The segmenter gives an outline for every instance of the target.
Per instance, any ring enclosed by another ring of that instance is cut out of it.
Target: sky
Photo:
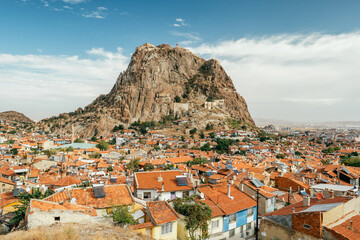
[[[219,60],[227,73],[232,79],[237,90],[247,101],[250,113],[255,118],[275,119],[294,121],[360,121],[360,1],[323,1],[259,0],[153,1],[85,0],[0,0],[0,111],[15,110],[23,113],[36,121],[64,112],[73,111],[90,103],[99,95],[108,93],[114,84],[120,72],[125,70],[136,47],[148,42],[155,45],[166,43],[183,47],[206,59],[215,58]]]

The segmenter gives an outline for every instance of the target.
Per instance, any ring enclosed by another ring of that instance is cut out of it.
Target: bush
[[[99,144],[96,145],[96,147],[103,151],[106,151],[109,147],[109,145],[106,141],[102,140],[101,140]]]
[[[144,166],[144,171],[150,171],[154,169],[155,169],[154,165],[150,163],[146,163]]]
[[[192,135],[196,133],[197,132],[197,128],[192,128],[194,129],[191,129],[189,133]]]
[[[137,224],[136,223],[127,206],[121,206],[113,208],[113,221],[122,226],[124,226],[128,224],[133,225]]]
[[[177,95],[174,99],[175,102],[177,103],[181,102],[181,98],[178,96]]]
[[[84,141],[78,138],[73,142],[76,143],[84,143]]]

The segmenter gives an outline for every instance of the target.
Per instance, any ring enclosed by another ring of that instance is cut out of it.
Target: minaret
[[[67,173],[66,168],[66,163],[65,154],[63,154],[61,162],[61,178],[65,178],[66,176],[66,171]]]

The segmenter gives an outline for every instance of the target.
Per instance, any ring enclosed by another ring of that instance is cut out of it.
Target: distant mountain
[[[224,125],[230,119],[242,125],[256,126],[249,113],[246,102],[237,92],[230,77],[226,73],[218,61],[213,59],[207,60],[195,55],[188,50],[178,47],[173,48],[166,44],[156,46],[146,43],[136,49],[125,72],[121,73],[110,93],[100,96],[84,109],[79,109],[73,113],[65,114],[41,121],[43,127],[47,130],[58,133],[70,132],[73,125],[76,133],[82,136],[104,135],[110,132],[116,124],[122,124],[127,126],[136,121],[152,121],[157,122],[168,116],[175,116],[186,120],[190,127],[205,128],[206,124],[210,123],[216,126]]]
[[[27,117],[23,114],[15,111],[7,111],[5,112],[1,112],[0,115],[0,119],[2,120],[6,120],[21,123],[31,124],[35,122],[34,121]]]

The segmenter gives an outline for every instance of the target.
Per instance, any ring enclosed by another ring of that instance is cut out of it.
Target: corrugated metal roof
[[[302,211],[299,212],[325,212],[341,204],[342,203],[332,203],[330,204],[322,204],[314,205]]]

